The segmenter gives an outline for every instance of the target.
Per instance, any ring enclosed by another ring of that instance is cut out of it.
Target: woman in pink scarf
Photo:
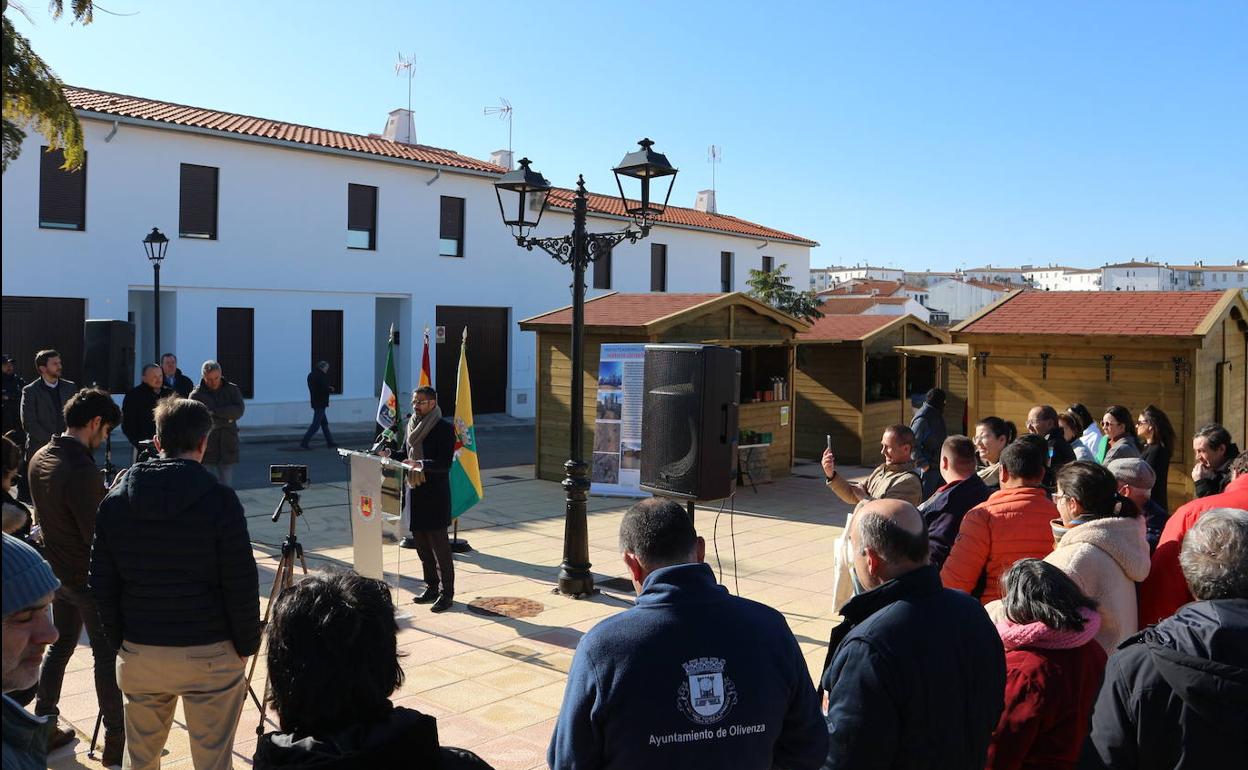
[[[1089,729],[1092,707],[1102,681],[1107,655],[1095,638],[1101,623],[1095,601],[1083,594],[1073,580],[1057,567],[1037,558],[1016,561],[1001,577],[1003,618],[996,623],[1006,652],[1005,705],[989,749],[987,768],[991,770],[1010,768],[1074,768]]]

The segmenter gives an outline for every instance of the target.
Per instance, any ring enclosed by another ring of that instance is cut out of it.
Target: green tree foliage
[[[771,271],[751,269],[747,281],[749,295],[795,317],[808,321],[816,320],[824,315],[820,309],[821,303],[813,291],[798,292],[792,285],[791,280],[784,272],[787,266],[783,264]]]
[[[11,4],[3,0],[3,128],[2,169],[7,170],[8,163],[17,158],[26,134],[24,129],[32,126],[46,137],[50,148],[63,150],[65,159],[63,169],[80,170],[85,159],[81,126],[73,109],[64,96],[62,83],[55,73],[31,47],[29,41],[17,32],[7,13]],[[93,19],[93,0],[71,0],[70,7],[74,20],[88,25]],[[49,10],[53,19],[59,19],[64,11],[64,0],[51,0]],[[12,4],[17,11],[26,13],[18,4]]]

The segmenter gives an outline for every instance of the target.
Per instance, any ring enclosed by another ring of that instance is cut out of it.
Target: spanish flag
[[[467,361],[467,329],[464,328],[458,370],[454,421],[455,439],[454,457],[450,473],[452,518],[456,518],[483,499],[483,491],[479,466],[473,421],[471,391]]]
[[[421,366],[421,370],[418,383],[418,387],[432,386],[429,347],[430,340],[429,335],[429,328],[426,326],[424,330],[423,349]]]

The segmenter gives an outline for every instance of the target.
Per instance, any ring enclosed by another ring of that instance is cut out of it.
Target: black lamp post
[[[586,228],[588,196],[583,177],[579,175],[573,202],[573,232],[568,236],[545,238],[529,237],[546,208],[551,186],[541,174],[531,170],[528,158],[519,161],[520,167],[505,174],[495,185],[503,222],[510,227],[519,245],[531,251],[535,246],[547,252],[561,264],[571,265],[573,273],[573,313],[571,329],[572,382],[570,459],[565,463],[564,489],[566,498],[564,551],[558,581],[558,592],[580,598],[595,592],[588,554],[587,501],[590,486],[588,465],[583,458],[583,365],[585,272],[589,264],[609,254],[614,247],[624,240],[634,243],[648,235],[652,222],[664,212],[677,172],[663,155],[652,150],[653,141],[643,138],[639,149],[628,154],[614,170],[624,210],[638,227],[606,233],[587,233]],[[662,204],[657,204],[651,190],[652,180],[670,177]],[[638,192],[630,199],[625,186]]]
[[[160,268],[168,246],[168,238],[154,226],[151,231],[143,240],[144,247],[148,258],[152,263],[154,272],[154,339],[155,355],[152,360],[159,366],[161,359],[160,332]]]

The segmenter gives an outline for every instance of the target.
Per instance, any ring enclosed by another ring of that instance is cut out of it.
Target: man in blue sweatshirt
[[[620,546],[638,596],[634,608],[601,622],[583,637],[576,652],[547,758],[552,770],[725,767],[739,770],[820,768],[827,754],[827,735],[809,673],[797,643],[779,611],[727,593],[704,562],[705,545],[682,506],[671,499],[653,498],[638,503],[626,513],[620,528]]]

